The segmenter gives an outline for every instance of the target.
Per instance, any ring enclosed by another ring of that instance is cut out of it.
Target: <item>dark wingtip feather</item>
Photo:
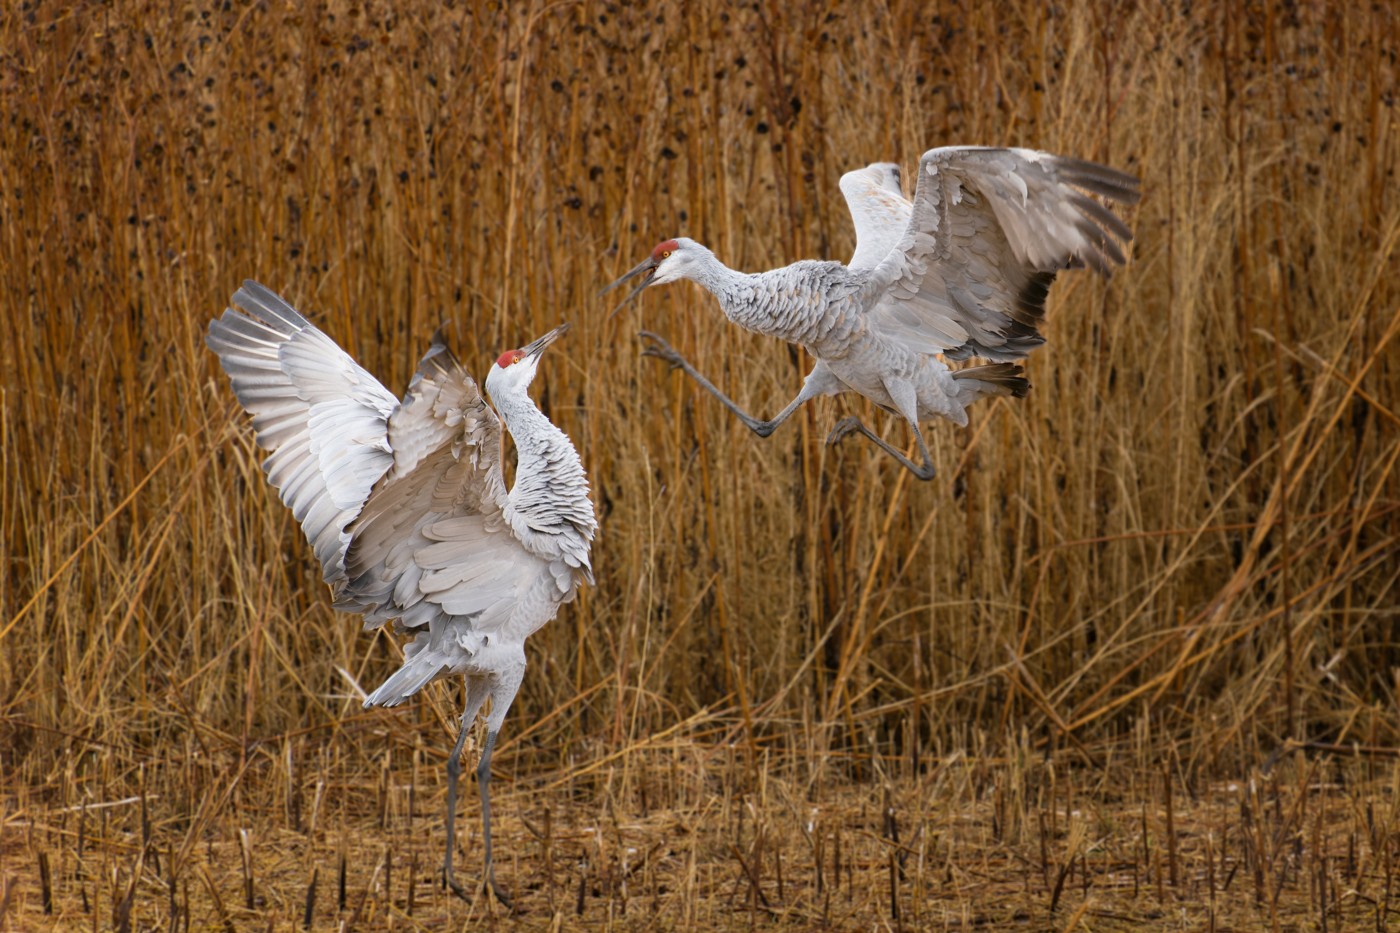
[[[1141,198],[1140,181],[1137,177],[1101,164],[1068,157],[1057,157],[1054,168],[1072,185],[1121,203],[1136,204]]]
[[[1031,386],[1020,365],[1004,362],[985,364],[955,371],[951,374],[954,379],[972,379],[999,387],[1014,397],[1022,398],[1027,395]]]
[[[449,376],[462,371],[462,367],[447,343],[444,324],[439,326],[433,335],[429,348],[420,359],[416,372],[410,383],[410,389],[423,378],[434,373],[444,376]]]
[[[1126,241],[1131,241],[1133,237],[1131,229],[1118,216],[1098,202],[1084,195],[1076,194],[1071,201],[1074,207],[1096,224],[1120,239]]]
[[[1050,288],[1056,277],[1055,271],[1034,272],[1028,276],[1017,297],[1017,309],[1022,314],[1016,319],[1029,318],[1021,322],[1033,325],[1043,319],[1045,312],[1045,304]]]

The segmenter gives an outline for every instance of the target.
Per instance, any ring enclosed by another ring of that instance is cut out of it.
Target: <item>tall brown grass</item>
[[[575,328],[545,359],[536,395],[579,446],[603,523],[594,558],[599,583],[530,642],[531,669],[499,752],[511,775],[620,767],[655,734],[735,745],[740,783],[778,767],[806,785],[924,767],[939,754],[1068,749],[1077,762],[1175,760],[1188,776],[1249,767],[1292,741],[1393,747],[1397,736],[1400,398],[1395,12],[1385,4],[759,4],[321,4],[25,3],[0,13],[0,293],[8,337],[0,345],[0,771],[9,787],[67,802],[89,781],[166,788],[166,813],[200,812],[191,769],[250,766],[256,748],[334,760],[372,791],[381,768],[440,762],[458,698],[446,684],[411,711],[362,713],[349,680],[370,688],[396,664],[397,647],[333,612],[299,529],[263,481],[248,427],[201,336],[244,276],[278,289],[398,392],[441,321],[471,371],[565,319]],[[919,485],[868,445],[822,446],[827,429],[851,408],[904,444],[903,427],[857,400],[820,400],[765,442],[686,381],[638,354],[637,329],[660,330],[750,411],[770,413],[795,393],[808,364],[796,350],[730,328],[698,289],[658,289],[616,318],[596,290],[666,235],[694,235],[739,269],[849,254],[854,239],[835,183],[843,170],[952,143],[1019,144],[1101,161],[1143,177],[1132,262],[1109,283],[1071,272],[1052,290],[1048,344],[1030,360],[1031,396],[984,406],[967,429],[929,425],[939,477]],[[293,806],[288,774],[254,764],[239,792]]]

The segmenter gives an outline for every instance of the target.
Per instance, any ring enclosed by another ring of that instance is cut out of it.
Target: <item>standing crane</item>
[[[259,446],[270,452],[262,467],[313,547],[340,610],[363,614],[367,631],[393,620],[396,632],[412,634],[403,665],[364,701],[364,707],[398,705],[440,676],[463,675],[467,692],[461,727],[447,764],[448,774],[444,884],[466,899],[452,871],[458,779],[466,736],[488,696],[492,702],[478,768],[486,882],[503,904],[511,904],[495,880],[491,849],[490,762],[497,735],[526,671],[525,639],[555,616],[584,583],[594,583],[588,553],[597,526],[585,473],[571,441],[536,407],[527,393],[543,351],[568,328],[564,324],[522,348],[501,353],[484,381],[495,412],[437,333],[401,401],[397,399],[343,350],[275,293],[247,280],[209,330],[206,343],[219,357],[240,403],[252,416]],[[507,491],[501,469],[502,420],[517,448],[516,482]]]
[[[1089,194],[1130,205],[1139,199],[1138,179],[1102,165],[1025,149],[946,146],[923,154],[912,203],[900,193],[897,166],[881,162],[846,174],[840,184],[856,225],[857,248],[850,264],[808,260],[750,275],[727,268],[703,245],[682,236],[659,243],[648,258],[603,290],[644,275],[622,304],[648,287],[687,278],[714,294],[728,319],[744,328],[801,345],[816,361],[799,394],[770,421],[750,416],[657,335],[643,330],[644,352],[684,371],[759,436],[767,437],[802,404],[815,397],[854,391],[907,420],[923,462],[916,464],[853,416],[840,420],[826,440],[833,445],[851,433],[861,433],[920,478],[928,481],[936,472],[919,422],[937,415],[966,426],[968,406],[983,396],[1024,396],[1030,386],[1017,362],[1045,341],[1039,332],[1049,287],[1060,269],[1087,265],[1107,278],[1124,256],[1116,240],[1131,241],[1129,227]],[[990,360],[983,364],[951,370],[945,360]]]

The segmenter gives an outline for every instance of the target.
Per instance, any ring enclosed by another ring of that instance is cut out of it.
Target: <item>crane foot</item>
[[[464,901],[471,903],[473,899],[465,887],[459,883],[449,871],[443,870],[441,873],[443,887],[449,890],[458,897]]]
[[[862,432],[863,426],[859,419],[854,416],[848,416],[837,423],[829,434],[825,442],[828,446],[835,445],[851,434]]]
[[[495,897],[500,904],[508,911],[513,913],[516,912],[513,900],[496,882],[492,875],[487,881],[486,886]]]
[[[681,368],[685,365],[685,360],[671,345],[659,336],[649,331],[640,331],[638,336],[649,343],[642,350],[642,355],[660,359],[668,363],[672,369]]]
[[[500,904],[512,913],[516,912],[513,898],[504,891],[497,883],[493,877],[488,877],[482,884],[482,893],[488,893],[496,898]],[[442,879],[444,887],[465,902],[472,903],[475,899],[472,893],[454,877],[443,873]]]

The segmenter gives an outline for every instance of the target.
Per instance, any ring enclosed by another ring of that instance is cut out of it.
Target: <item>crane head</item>
[[[524,347],[505,351],[497,359],[486,378],[486,388],[493,398],[499,398],[503,392],[522,391],[529,385],[535,375],[539,359],[545,349],[568,330],[569,325],[564,323]]]
[[[688,253],[696,244],[685,238],[666,239],[655,246],[648,258],[600,291],[600,295],[642,274],[642,279],[613,311],[614,315],[648,286],[673,281],[684,276],[683,268],[688,264]]]

